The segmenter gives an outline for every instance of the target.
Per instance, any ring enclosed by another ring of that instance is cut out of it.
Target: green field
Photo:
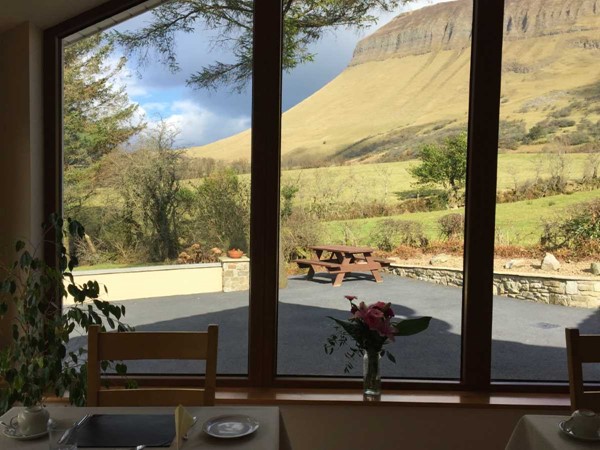
[[[389,203],[397,201],[397,194],[415,189],[415,180],[407,170],[418,163],[418,159],[400,162],[353,165],[308,169],[290,170],[282,172],[282,184],[290,183],[300,186],[296,199],[298,204],[304,205],[316,198],[334,197],[339,201],[353,201],[357,199],[364,201],[379,199]],[[551,172],[551,159],[545,154],[513,154],[499,154],[498,177],[498,190],[504,190],[528,180],[534,180],[536,176],[549,177]],[[581,153],[568,154],[567,177],[571,179],[577,179],[582,177],[588,155]]]
[[[286,170],[282,171],[281,184],[294,184],[300,188],[294,200],[296,205],[304,205],[316,198],[335,196],[336,201],[356,201],[358,192],[361,200],[385,199],[388,204],[398,200],[398,194],[416,189],[415,180],[407,170],[419,162],[415,160],[386,163],[360,164],[302,169]],[[498,174],[498,190],[505,190],[525,181],[534,179],[538,176],[545,178],[550,176],[551,171],[549,155],[541,153],[504,153],[499,155]],[[585,153],[571,153],[567,155],[567,179],[580,179],[584,172],[589,154]],[[88,201],[88,206],[100,206],[113,203],[120,200],[117,194],[110,189],[102,188],[97,190],[97,195]],[[191,187],[200,183],[202,179],[188,179],[182,181],[183,186]],[[239,178],[249,183],[250,174],[242,174]]]
[[[282,170],[281,185],[292,184],[300,188],[295,198],[295,205],[304,206],[312,202],[327,199],[337,202],[384,200],[387,204],[397,202],[398,196],[407,191],[414,191],[417,187],[415,181],[407,170],[418,163],[418,160],[385,163],[360,164],[302,169]],[[505,190],[528,180],[533,180],[538,176],[544,178],[550,177],[552,157],[543,153],[504,153],[499,155],[498,174],[498,190]],[[570,179],[580,179],[584,173],[588,154],[584,153],[572,153],[565,156],[567,161],[566,176]],[[185,180],[184,185],[190,186],[198,184],[201,180]],[[247,182],[250,182],[250,175],[246,174],[239,177]]]
[[[534,245],[539,243],[543,220],[559,216],[565,209],[574,204],[600,198],[600,189],[586,192],[580,192],[569,195],[560,195],[528,201],[498,204],[496,210],[496,224],[497,234],[503,244],[526,246]],[[371,244],[370,237],[376,224],[386,218],[372,218],[344,221],[325,222],[325,239],[332,243],[343,243],[344,230],[346,226],[354,236],[359,244],[367,245]],[[439,240],[440,236],[437,222],[441,216],[451,213],[465,213],[463,209],[405,214],[392,217],[396,219],[416,221],[422,224],[425,233],[430,240]]]

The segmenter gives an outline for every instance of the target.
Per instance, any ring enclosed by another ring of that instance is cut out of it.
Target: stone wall
[[[222,271],[223,269],[222,280],[223,292],[245,291],[249,289],[249,267],[250,259],[244,256],[245,257],[239,258],[219,257],[222,264]]]
[[[591,308],[600,307],[600,277],[560,277],[553,275],[524,275],[506,272],[496,272],[494,276],[493,294],[498,295],[529,300],[542,303]],[[392,264],[388,270],[397,275],[450,286],[462,287],[463,281],[462,270],[453,268],[418,266],[408,266]]]

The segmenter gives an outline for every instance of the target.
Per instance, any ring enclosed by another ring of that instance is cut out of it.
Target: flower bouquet
[[[406,319],[399,321],[392,321],[395,315],[390,303],[378,302],[368,305],[361,301],[358,306],[353,302],[358,298],[355,296],[346,296],[351,306],[350,311],[352,315],[347,321],[329,317],[336,323],[335,328],[336,332],[329,337],[324,345],[326,354],[332,354],[334,350],[346,346],[350,337],[355,341],[345,353],[347,360],[344,372],[348,373],[353,367],[353,359],[358,354],[363,355],[364,383],[364,392],[366,396],[375,397],[380,395],[381,389],[379,363],[381,356],[386,356],[391,362],[396,363],[395,356],[388,350],[384,349],[384,345],[394,341],[396,336],[406,336],[416,334],[428,328],[431,317],[424,317],[413,319]]]

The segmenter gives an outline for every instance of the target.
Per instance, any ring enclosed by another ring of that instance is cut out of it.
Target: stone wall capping
[[[513,271],[495,271],[494,275],[507,276],[511,278],[521,278],[529,280],[531,282],[535,282],[535,278],[557,280],[592,281],[590,282],[600,281],[600,276],[592,276],[586,277],[566,275],[560,275],[560,271],[551,274],[531,273],[517,273]],[[389,266],[408,269],[417,269],[440,270],[456,272],[463,272],[462,268],[425,265],[406,265],[393,263]]]
[[[494,273],[493,286],[493,294],[513,298],[549,304],[590,308],[600,308],[600,279],[593,277],[561,276],[557,274],[520,274],[502,271]],[[397,275],[448,286],[461,287],[463,283],[463,270],[458,268],[425,266],[419,265],[406,265],[394,263],[387,270]]]

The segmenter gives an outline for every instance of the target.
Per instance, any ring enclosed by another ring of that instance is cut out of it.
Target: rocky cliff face
[[[369,61],[423,54],[440,50],[461,49],[470,46],[472,22],[472,0],[460,0],[439,4],[402,14],[357,44],[350,65],[357,65]],[[505,40],[516,40],[584,30],[593,28],[598,30],[598,39],[579,43],[585,48],[600,48],[600,28],[598,19],[600,15],[600,0],[506,0],[504,22]]]

